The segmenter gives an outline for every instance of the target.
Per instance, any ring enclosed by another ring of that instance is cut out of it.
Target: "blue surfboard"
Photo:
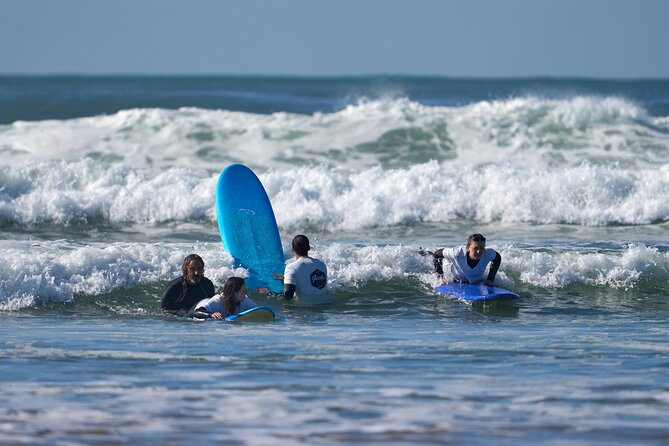
[[[235,322],[271,322],[275,320],[275,315],[273,311],[269,308],[264,306],[258,306],[234,315],[228,316],[224,321]]]
[[[264,287],[268,288],[273,292],[282,292],[284,285],[271,274],[275,272],[283,274],[285,265],[283,250],[273,209],[263,186],[255,174],[246,166],[239,164],[233,164],[222,170],[217,184],[216,199],[217,218],[223,246],[234,258],[236,267],[243,267],[249,271],[249,276],[246,280],[248,290]]]
[[[438,292],[457,299],[465,301],[478,301],[502,298],[507,299],[514,299],[519,298],[519,295],[511,291],[501,288],[484,285],[480,285],[457,283],[451,283],[438,286],[434,289]]]

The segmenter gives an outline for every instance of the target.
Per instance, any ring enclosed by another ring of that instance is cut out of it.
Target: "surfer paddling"
[[[222,319],[253,308],[257,306],[253,300],[247,296],[247,287],[243,278],[235,277],[230,277],[225,282],[222,293],[214,296],[207,300],[199,303],[193,312],[193,316],[199,318],[207,318]]]
[[[501,263],[501,254],[490,248],[486,248],[486,238],[480,234],[473,234],[468,237],[467,243],[465,247],[446,248],[441,248],[431,253],[434,258],[434,267],[438,277],[448,283],[444,278],[443,263],[444,259],[448,261],[454,282],[477,284],[482,284],[491,286],[495,285],[494,280]],[[488,267],[490,265],[487,275],[485,274]],[[422,251],[420,252],[425,254],[428,252]]]

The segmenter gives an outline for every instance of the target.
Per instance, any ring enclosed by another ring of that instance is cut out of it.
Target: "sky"
[[[669,0],[256,0],[0,0],[0,74],[35,74],[286,75],[317,76],[366,75],[411,75],[472,77],[573,76],[599,78],[669,78]]]

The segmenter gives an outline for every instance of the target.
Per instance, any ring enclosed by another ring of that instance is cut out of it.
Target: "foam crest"
[[[125,165],[108,166],[102,162],[87,159],[70,163],[63,161],[44,161],[37,163],[24,163],[11,167],[0,168],[0,182],[4,185],[0,193],[0,220],[23,225],[33,225],[47,223],[63,224],[84,223],[99,219],[110,222],[151,223],[169,221],[214,220],[214,209],[216,177],[205,171],[179,168],[165,170],[133,169]]]
[[[523,253],[516,249],[509,249],[504,257],[505,267],[516,271],[519,275],[521,282],[544,288],[561,288],[572,285],[606,286],[617,289],[625,289],[634,288],[641,281],[665,279],[669,274],[669,253],[664,253],[655,248],[642,245],[631,245],[619,252],[542,252]]]
[[[207,276],[214,281],[236,275],[243,277],[247,274],[245,270],[233,268],[233,259],[218,244],[190,245],[135,244],[87,245],[64,241],[32,243],[29,247],[17,242],[1,241],[0,245],[6,259],[0,267],[0,310],[15,310],[33,305],[40,301],[70,301],[77,295],[99,295],[144,284],[170,280],[181,275],[181,265],[185,256],[196,251],[207,259]]]
[[[215,170],[230,162],[241,162],[255,167],[325,164],[349,168],[361,168],[377,165],[385,167],[403,167],[432,160],[482,164],[508,162],[529,167],[574,166],[584,161],[612,162],[643,167],[669,162],[669,137],[665,117],[652,118],[639,106],[623,98],[583,96],[563,99],[524,97],[477,103],[460,107],[427,106],[405,99],[361,100],[336,112],[305,115],[281,112],[268,115],[192,108],[172,109],[135,109],[119,111],[115,114],[58,121],[17,122],[0,127],[0,150],[5,165],[22,160],[50,159],[77,160],[88,157],[113,164],[122,163],[136,167],[182,167]]]
[[[656,248],[642,245],[631,245],[620,250],[600,252],[570,250],[558,252],[535,251],[508,245],[496,246],[490,245],[503,256],[503,265],[495,281],[500,285],[512,288],[524,284],[545,288],[562,288],[574,285],[602,286],[618,289],[634,288],[641,281],[665,280],[669,275],[669,253],[661,252]],[[439,282],[434,274],[431,257],[419,256],[417,246],[388,245],[384,246],[371,245],[361,246],[353,244],[333,243],[314,250],[313,255],[325,261],[329,271],[329,287],[333,290],[351,287],[358,287],[370,282],[386,282],[390,280],[405,280],[417,277],[429,290]],[[518,277],[517,283],[512,277]]]
[[[564,166],[575,166],[585,161],[601,163],[615,163],[641,167],[669,161],[666,150],[669,145],[669,138],[660,118],[652,118],[639,106],[625,99],[610,97],[576,97],[565,99],[548,99],[536,97],[524,97],[500,101],[482,102],[465,107],[449,121],[449,130],[458,148],[460,161],[467,155],[477,154],[474,158],[468,157],[467,162],[486,162],[497,163],[504,159],[514,164],[537,168]]]
[[[630,169],[617,166],[601,166],[586,164],[574,167],[545,170],[526,169],[509,165],[460,166],[432,161],[407,168],[385,170],[378,166],[358,171],[348,171],[325,166],[301,167],[279,171],[258,172],[271,200],[280,229],[291,232],[305,228],[320,231],[347,231],[373,227],[415,224],[423,222],[445,222],[463,219],[484,222],[523,222],[543,224],[562,223],[593,226],[618,224],[637,225],[669,221],[669,204],[665,198],[669,187],[669,164],[655,169]],[[121,165],[108,166],[104,163],[88,159],[71,163],[51,161],[0,168],[0,223],[14,225],[31,226],[45,224],[67,225],[76,223],[153,224],[174,221],[215,222],[215,189],[218,173],[183,168],[161,169],[136,169]]]
[[[426,259],[417,254],[417,248],[412,248],[401,246],[360,246],[338,243],[322,247],[310,254],[323,260],[328,266],[329,281],[327,287],[334,290],[344,287],[357,287],[370,281],[383,282],[393,279],[407,279],[418,274],[422,275],[429,271]]]
[[[0,150],[15,159],[56,159],[75,160],[87,156],[112,162],[121,162],[141,167],[149,166],[168,167],[179,165],[201,168],[219,168],[223,163],[240,162],[255,166],[277,163],[325,162],[329,160],[332,153],[339,154],[342,162],[347,160],[346,152],[358,144],[392,129],[397,125],[398,113],[386,113],[396,107],[382,107],[385,113],[377,107],[361,106],[330,114],[300,115],[281,112],[268,115],[188,108],[176,110],[152,109],[137,109],[120,111],[113,115],[82,118],[64,121],[16,122],[10,126],[0,126],[3,143]],[[372,163],[378,162],[372,154],[368,161]]]
[[[271,173],[263,176],[263,182],[267,185],[277,218],[283,228],[298,229],[306,225],[327,231],[350,230],[368,227],[414,224],[426,221],[442,222],[464,219],[485,222],[525,222],[546,224],[563,223],[584,225],[645,224],[666,221],[669,217],[669,206],[662,191],[669,191],[669,166],[662,166],[658,171],[584,165],[572,168],[542,171],[512,167],[486,166],[482,167],[445,165],[432,162],[406,169],[386,170],[375,168],[348,175],[325,168],[301,168],[289,173]]]
[[[33,243],[2,241],[0,245],[7,259],[0,267],[0,310],[13,311],[47,301],[70,301],[77,295],[102,295],[120,290],[167,281],[181,275],[180,267],[184,257],[191,252],[198,252],[206,260],[207,276],[219,287],[229,276],[247,277],[247,271],[241,268],[233,269],[233,258],[216,243],[196,244],[101,244],[85,245],[64,241]],[[633,288],[643,281],[662,281],[669,277],[669,253],[642,245],[631,245],[620,250],[600,251],[588,250],[540,251],[508,245],[490,246],[501,253],[504,262],[496,280],[502,286],[513,288],[525,284],[543,288],[561,288],[573,285],[601,286],[619,289]],[[438,283],[433,271],[431,258],[418,255],[418,246],[386,245],[363,245],[347,243],[320,243],[314,239],[315,249],[310,254],[323,260],[328,266],[330,291],[337,293],[375,282],[384,283],[393,280],[407,282],[407,292],[412,292],[412,280],[417,279],[429,290]],[[159,305],[156,295],[155,308]]]

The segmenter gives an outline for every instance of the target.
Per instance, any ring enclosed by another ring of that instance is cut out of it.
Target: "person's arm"
[[[173,280],[165,289],[161,297],[161,302],[160,309],[167,311],[174,312],[178,309],[176,303],[177,300],[180,296],[182,291],[181,287],[182,287],[180,280]]]
[[[216,294],[215,287],[212,281],[205,277],[204,276],[200,282],[200,284],[206,297],[206,298],[210,298],[214,296]]]
[[[221,314],[219,313],[209,313],[204,307],[199,307],[187,313],[189,317],[200,319],[217,318],[221,319]],[[216,317],[217,314],[220,316]]]
[[[443,252],[443,248],[437,250],[432,253],[433,257],[433,263],[435,271],[437,274],[438,278],[443,278],[443,261],[444,257]]]
[[[496,252],[496,257],[492,260],[487,278],[484,283],[487,285],[494,286],[494,280],[497,272],[501,264],[501,255]]]
[[[169,311],[173,311],[174,304],[174,300],[169,294],[166,289],[161,298],[161,302],[160,306],[161,310]]]
[[[223,316],[220,310],[221,306],[220,295],[215,297],[219,298],[211,298],[205,302],[200,305],[196,304],[193,309],[188,312],[188,316],[200,319],[214,318],[215,319],[222,319]]]
[[[295,285],[291,284],[284,284],[283,297],[284,299],[288,301],[293,299],[295,293],[296,287]]]
[[[222,314],[217,311],[211,311],[211,309],[207,307],[208,302],[203,305],[197,307],[188,312],[188,317],[193,317],[199,319],[206,319],[211,318],[218,319],[222,319]]]
[[[295,263],[286,266],[284,273],[283,282],[284,280],[283,299],[289,301],[295,297],[296,291],[297,280],[295,267]]]
[[[290,300],[294,297],[295,289],[296,289],[295,285],[288,284],[284,284],[284,288],[282,292],[279,293],[270,291],[268,287],[257,288],[253,290],[259,294],[266,295],[272,297],[276,297],[280,299]],[[284,281],[285,277],[284,275],[276,272],[271,273],[277,280]]]
[[[258,288],[254,289],[255,292],[272,297],[275,297],[279,299],[290,300],[294,297],[295,292],[296,288],[295,285],[289,284],[284,284],[284,288],[282,292],[278,293],[270,291],[268,288]]]

